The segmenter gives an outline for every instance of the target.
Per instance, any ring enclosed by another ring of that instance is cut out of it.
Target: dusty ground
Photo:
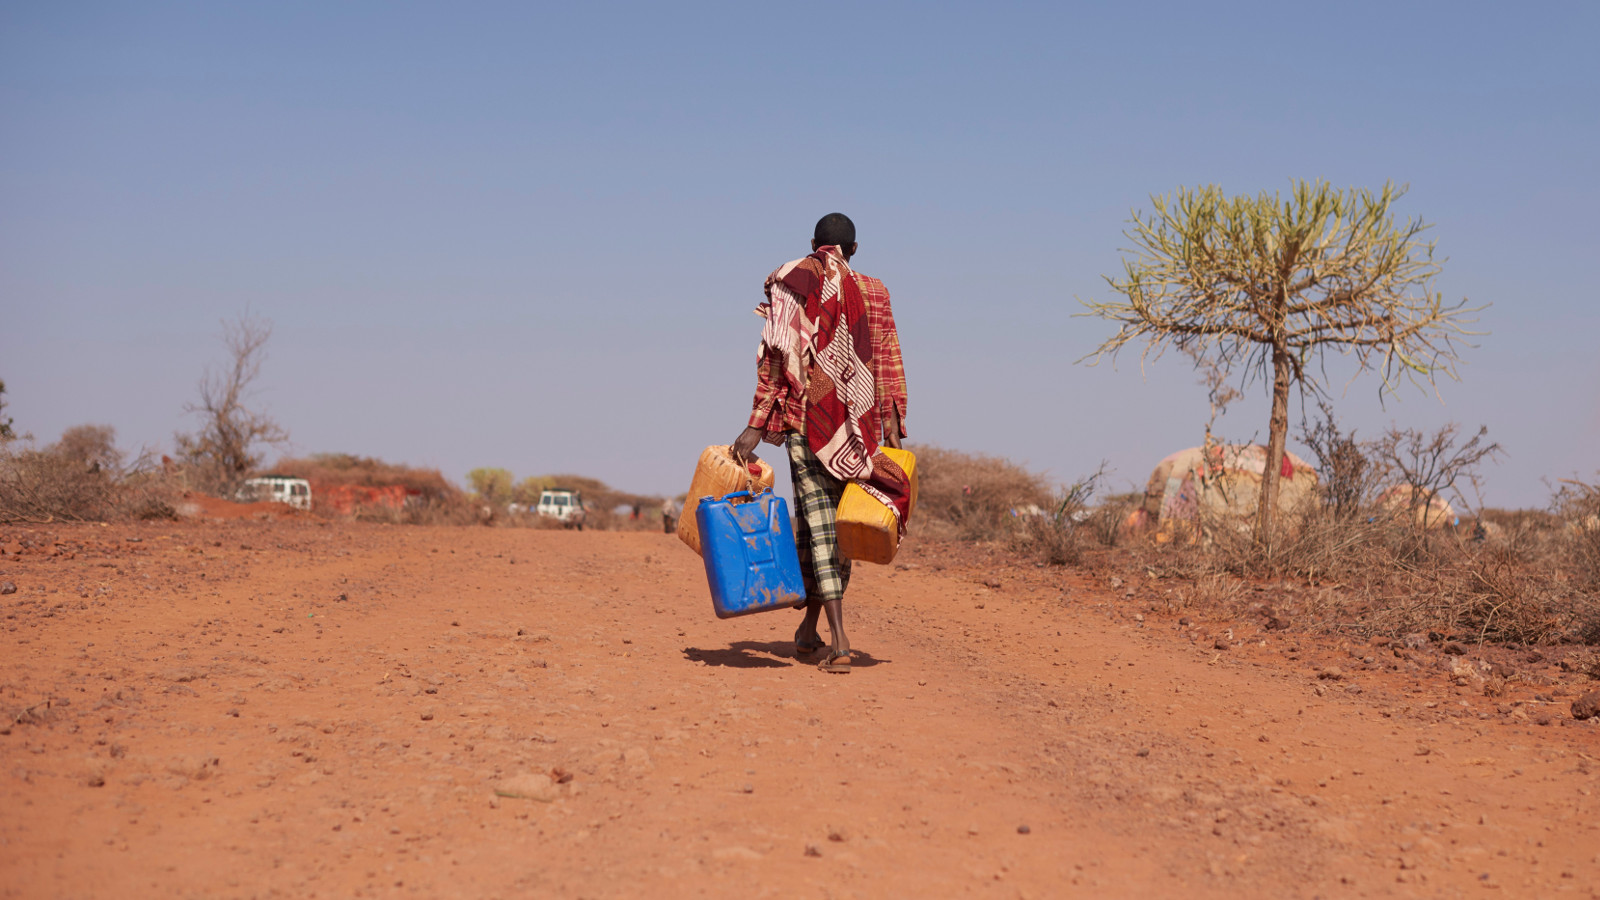
[[[912,544],[896,568],[862,567],[847,601],[858,666],[851,676],[828,675],[790,657],[795,612],[716,621],[696,558],[668,535],[345,525],[245,520],[0,530],[0,581],[16,584],[0,611],[0,897],[1232,896],[1595,896],[1600,886],[1600,725],[1570,719],[1571,697],[1596,685],[1525,653],[1498,674],[1466,671],[1437,647],[1335,646],[1241,622],[1215,622],[1173,606],[1159,581],[1129,585],[994,561],[979,553]],[[1484,697],[1482,676],[1507,677],[1503,697]]]

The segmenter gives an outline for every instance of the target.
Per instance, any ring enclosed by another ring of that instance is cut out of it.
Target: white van
[[[244,482],[237,494],[237,498],[242,502],[275,502],[284,503],[298,509],[308,510],[312,508],[311,486],[306,479],[280,475],[265,475],[252,478]]]
[[[582,530],[585,510],[580,492],[566,489],[543,490],[536,511],[541,515],[554,518],[569,526]]]

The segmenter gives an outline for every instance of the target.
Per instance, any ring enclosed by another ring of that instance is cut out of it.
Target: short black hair
[[[814,239],[819,246],[836,246],[847,248],[856,242],[855,227],[851,219],[842,213],[834,212],[826,215],[817,221],[814,231]]]

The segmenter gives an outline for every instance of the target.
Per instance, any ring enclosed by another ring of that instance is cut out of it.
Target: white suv
[[[536,510],[538,514],[554,518],[569,526],[582,530],[585,513],[581,492],[562,489],[543,490]]]
[[[298,509],[308,510],[312,508],[311,486],[306,479],[280,475],[266,475],[249,479],[243,484],[237,494],[239,500],[245,502],[275,502],[284,503]]]

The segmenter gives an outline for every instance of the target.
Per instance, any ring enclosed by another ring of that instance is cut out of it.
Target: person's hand
[[[752,427],[746,427],[730,447],[730,455],[737,463],[746,464],[752,457],[753,451],[762,438],[762,430]]]
[[[887,446],[898,449],[902,448],[901,427],[898,410],[892,408],[885,424],[885,430],[882,443]]]

